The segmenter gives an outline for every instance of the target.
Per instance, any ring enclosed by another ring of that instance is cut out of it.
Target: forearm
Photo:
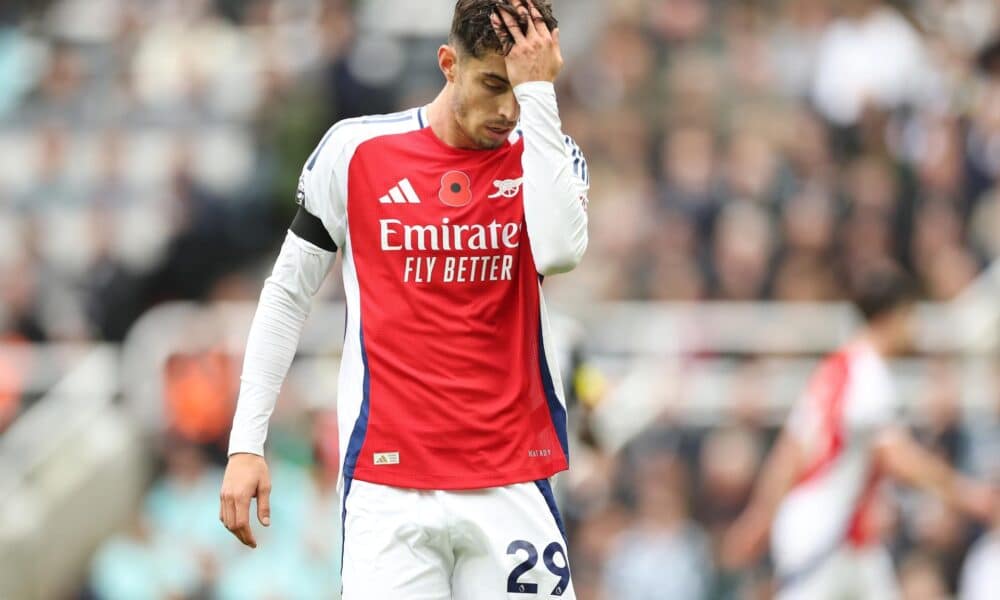
[[[748,511],[755,513],[768,521],[772,518],[783,498],[793,486],[800,470],[801,464],[801,449],[798,441],[791,435],[785,432],[780,436],[762,469],[748,507]]]
[[[722,544],[720,558],[726,569],[738,569],[746,566],[755,559],[767,544],[767,534],[781,501],[793,485],[800,471],[802,451],[797,440],[789,433],[783,432],[760,472],[749,504],[727,533]]]
[[[964,478],[941,458],[924,448],[905,431],[898,429],[892,429],[881,434],[877,442],[879,464],[894,478],[910,485],[932,492],[950,504],[955,505],[960,503],[959,491]]]
[[[230,439],[229,454],[242,453],[262,454],[269,420],[275,406],[279,392],[295,354],[303,326],[310,310],[311,299],[318,290],[333,261],[335,255],[299,238],[294,233],[288,233],[272,273],[265,283],[248,338],[241,380],[241,388]]]
[[[521,108],[521,126],[524,138],[524,151],[522,159],[524,177],[523,190],[525,219],[533,256],[538,271],[544,275],[570,271],[580,262],[588,243],[586,203],[587,192],[585,166],[582,156],[574,156],[561,127],[554,87],[549,82],[531,82],[516,86],[514,91]]]

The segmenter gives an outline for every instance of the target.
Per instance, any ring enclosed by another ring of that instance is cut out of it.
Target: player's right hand
[[[553,82],[563,67],[558,28],[549,30],[540,12],[530,0],[514,0],[508,5],[499,5],[491,18],[491,24],[501,41],[512,41],[513,44],[505,58],[508,78],[512,87],[530,81],[546,81]],[[512,5],[517,14],[512,14],[507,7]]]
[[[257,498],[257,515],[261,525],[270,526],[269,494],[271,489],[271,484],[268,467],[263,457],[255,454],[240,453],[230,456],[225,472],[220,497],[220,519],[227,529],[231,532],[243,543],[252,548],[256,548],[257,544],[250,525],[250,506],[252,498]]]

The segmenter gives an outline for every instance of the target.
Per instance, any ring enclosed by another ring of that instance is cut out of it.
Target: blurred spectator
[[[1000,364],[994,364],[991,371],[992,387],[983,391],[985,405],[991,409],[984,414],[978,414],[966,421],[964,430],[968,431],[969,441],[966,454],[963,458],[963,463],[970,472],[983,479],[1000,482]]]
[[[608,597],[603,588],[606,577],[604,571],[608,558],[616,549],[609,547],[608,541],[616,538],[628,524],[628,516],[622,507],[615,505],[588,514],[587,519],[581,522],[570,539],[574,587],[579,600],[603,600]]]
[[[937,574],[945,588],[951,593],[956,590],[962,561],[968,546],[968,538],[966,522],[956,512],[935,500],[927,499],[919,503],[917,512],[913,517],[913,542],[928,559],[933,561]]]
[[[971,242],[974,248],[986,258],[992,261],[1000,256],[1000,236],[996,236],[995,232],[1000,230],[1000,187],[994,187],[989,190],[977,201],[976,206],[970,220],[971,232]]]
[[[716,226],[713,253],[715,265],[715,297],[720,299],[750,301],[760,299],[764,292],[767,276],[773,236],[771,223],[763,209],[747,202],[728,205],[719,216]]]
[[[231,356],[221,352],[206,352],[194,356],[172,355],[167,363],[165,377],[166,414],[168,419],[168,430],[185,441],[203,444],[212,444],[222,447],[226,446],[238,389],[236,367]]]
[[[699,457],[699,485],[696,496],[703,499],[696,504],[695,515],[699,523],[703,525],[715,542],[724,530],[739,514],[745,506],[749,498],[762,455],[761,443],[753,431],[744,429],[717,429],[708,435],[702,445]]]
[[[959,382],[955,364],[942,359],[931,363],[927,366],[926,385],[922,400],[924,404],[923,411],[927,419],[926,423],[919,428],[918,436],[924,444],[952,464],[958,464],[968,452],[968,442],[962,423]]]
[[[899,568],[899,573],[901,592],[901,600],[938,600],[949,597],[946,584],[940,569],[936,562],[928,556],[918,553],[913,553],[905,558]]]
[[[662,451],[655,455],[642,457],[634,482],[636,489],[636,513],[632,524],[611,541],[612,549],[604,569],[604,588],[606,597],[618,597],[633,600],[651,600],[661,598],[704,598],[708,591],[711,579],[711,559],[706,536],[688,515],[686,492],[690,490],[687,473],[676,457]]]
[[[197,567],[192,557],[186,553],[182,547],[170,544],[168,540],[156,538],[142,517],[137,515],[128,530],[106,541],[96,554],[93,561],[91,579],[91,591],[99,600],[171,600],[196,597],[199,591],[199,581]]]
[[[149,491],[142,513],[136,515],[129,530],[106,542],[98,552],[92,566],[91,589],[98,598],[190,598],[203,596],[209,592],[216,576],[219,553],[226,541],[225,531],[219,531],[217,520],[207,517],[218,513],[218,487],[222,481],[220,468],[208,464],[206,458],[198,447],[174,438],[167,438],[161,448],[165,465],[164,476]]]
[[[842,3],[844,14],[833,22],[821,38],[817,55],[815,78],[812,92],[818,106],[830,120],[840,125],[850,125],[856,123],[867,105],[872,104],[885,108],[894,108],[909,102],[923,100],[931,77],[922,41],[912,26],[891,6],[872,0],[850,0]]]
[[[662,149],[663,173],[664,180],[661,186],[661,203],[668,207],[675,207],[691,218],[696,226],[699,237],[703,238],[708,235],[720,200],[715,170],[716,166],[715,143],[711,132],[704,129],[691,128],[675,130],[667,138]]]
[[[278,457],[271,464],[274,491],[271,496],[272,522],[277,526],[272,531],[253,523],[260,546],[255,550],[244,549],[218,522],[218,493],[223,473],[196,445],[170,437],[162,445],[165,467],[163,475],[150,489],[143,508],[127,531],[105,542],[93,561],[90,587],[96,598],[193,598],[208,597],[241,600],[339,598],[341,504],[335,486],[338,473],[322,466],[322,462],[304,469]]]

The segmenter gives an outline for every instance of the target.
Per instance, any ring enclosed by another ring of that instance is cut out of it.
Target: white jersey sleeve
[[[241,378],[241,386],[230,439],[229,454],[248,453],[262,455],[267,433],[268,421],[273,411],[283,382],[296,352],[302,329],[310,311],[311,301],[334,262],[335,254],[302,239],[290,231],[287,235],[271,275],[264,284],[257,310],[249,333]]]
[[[588,218],[586,210],[589,185],[587,166],[582,153],[573,141],[562,132],[554,86],[549,82],[538,81],[520,84],[513,89],[521,108],[521,126],[524,142],[522,159],[524,183],[524,213],[532,255],[539,273],[545,275],[571,271],[580,262],[588,244]]]
[[[312,300],[335,261],[335,252],[347,244],[347,180],[350,161],[359,143],[376,135],[409,126],[408,121],[419,121],[418,110],[395,115],[366,117],[344,120],[328,130],[303,168],[296,197],[300,210],[287,235],[270,277],[265,282],[248,338],[241,379],[241,386],[230,439],[229,454],[242,453],[263,454],[269,419],[274,410],[281,387],[293,360]]]
[[[286,237],[270,277],[265,282],[248,338],[242,373],[240,390],[230,438],[229,454],[242,453],[263,454],[269,419],[274,410],[281,387],[296,352],[302,329],[310,311],[311,302],[334,262],[336,249],[342,246],[346,237],[346,202],[335,166],[339,153],[338,131],[345,130],[342,122],[329,130],[305,164],[299,181],[296,200],[301,208]]]

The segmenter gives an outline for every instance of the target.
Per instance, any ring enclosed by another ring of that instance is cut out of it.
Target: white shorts
[[[568,563],[564,531],[548,480],[473,491],[430,491],[397,488],[355,480],[345,487],[344,517],[343,600],[529,600],[533,598],[575,600]]]
[[[811,567],[797,573],[781,575],[779,566],[779,587],[775,600],[838,600],[842,598],[850,598],[860,600],[892,600],[899,597],[894,569],[888,552],[881,547],[854,548],[846,545],[839,548]]]

